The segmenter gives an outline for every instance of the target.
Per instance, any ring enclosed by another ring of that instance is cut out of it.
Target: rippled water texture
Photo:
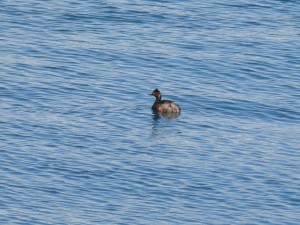
[[[0,177],[0,224],[220,224],[300,224],[300,93],[300,1],[259,0],[221,1],[118,0],[106,1],[56,1],[7,1],[0,1],[0,97]],[[150,94],[155,88],[160,88],[164,99],[172,99],[182,107],[180,117],[168,118],[153,115],[151,109],[154,99]]]

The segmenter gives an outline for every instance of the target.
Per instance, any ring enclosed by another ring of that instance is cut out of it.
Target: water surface
[[[221,3],[217,1],[152,1],[148,0],[124,1],[47,1],[1,1],[0,40],[0,97],[0,176],[0,223],[5,224],[266,224],[300,224],[299,132],[300,124],[300,31],[300,6],[298,1],[254,1],[244,0]],[[158,87],[166,98],[176,101],[183,108],[180,117],[172,119],[155,117],[150,109],[154,99],[149,94]]]

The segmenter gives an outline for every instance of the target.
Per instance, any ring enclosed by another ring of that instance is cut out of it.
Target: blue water
[[[0,1],[0,105],[0,224],[246,224],[300,224],[300,2],[272,0],[204,1],[191,0],[185,1],[154,0],[70,1],[28,1]],[[147,95],[159,87],[164,98],[176,101],[183,108],[179,118],[170,119],[153,115],[151,109],[154,97]]]

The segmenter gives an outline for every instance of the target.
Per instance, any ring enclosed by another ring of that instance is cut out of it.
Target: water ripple
[[[0,136],[0,188],[2,192],[0,199],[0,223],[7,224],[245,224],[299,224],[299,186],[299,89],[299,1],[240,1],[228,3],[213,1],[114,1],[98,3],[89,1],[1,2],[0,43],[2,51],[0,63],[0,125],[2,129]],[[178,118],[156,117],[151,110],[154,99],[148,95],[156,87],[162,91],[164,99],[174,100],[181,105],[182,113]]]

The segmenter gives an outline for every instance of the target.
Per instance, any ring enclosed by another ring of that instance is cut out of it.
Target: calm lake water
[[[0,177],[0,224],[166,224],[278,224],[287,225],[300,224],[300,2],[296,0],[284,1],[275,0],[201,1],[194,0],[180,1],[159,0],[63,1],[11,1],[0,1],[0,97]],[[182,114],[177,119],[158,118],[151,112],[154,97],[147,95],[158,87],[165,98],[176,101],[182,108]]]

